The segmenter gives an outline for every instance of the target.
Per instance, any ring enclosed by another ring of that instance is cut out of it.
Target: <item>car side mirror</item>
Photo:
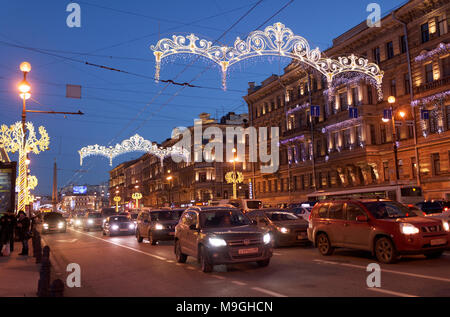
[[[363,215],[360,215],[356,217],[356,221],[359,222],[367,222],[368,220],[367,216]]]

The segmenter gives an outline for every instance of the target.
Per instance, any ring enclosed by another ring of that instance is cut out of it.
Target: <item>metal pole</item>
[[[311,149],[312,157],[312,168],[313,178],[312,176],[313,184],[313,188],[315,192],[317,190],[316,181],[315,161],[314,144],[314,126],[313,119],[311,111],[310,112],[311,134],[311,139],[312,145]],[[310,107],[312,104],[311,85],[311,80],[309,72],[308,73],[308,87],[309,99]]]
[[[391,105],[391,113],[392,117],[391,117],[393,133],[393,146],[394,156],[395,166],[396,184],[399,180],[398,159],[398,155],[397,140],[396,130],[395,123],[395,119],[393,107]]]

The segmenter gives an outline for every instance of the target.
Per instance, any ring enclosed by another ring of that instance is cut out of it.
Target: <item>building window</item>
[[[407,74],[404,74],[404,89],[405,95],[410,93],[410,86],[409,73],[405,73]]]
[[[432,161],[433,175],[439,175],[440,173],[440,160],[439,153],[436,153],[432,154]]]
[[[376,144],[376,138],[375,125],[371,124],[370,125],[370,132],[371,144],[374,145]]]
[[[352,103],[354,106],[358,105],[359,101],[359,99],[358,88],[354,87],[356,88],[352,88],[351,93],[352,91]]]
[[[412,178],[416,178],[416,172],[417,170],[416,161],[415,157],[411,157],[411,169],[412,173],[410,174],[414,177]]]
[[[428,42],[430,40],[429,27],[428,23],[424,23],[426,24],[421,25],[421,33],[422,43]]]
[[[350,129],[345,129],[343,132],[344,149],[349,149],[351,144],[351,140],[350,138],[351,132],[350,134],[351,129],[349,128]]]
[[[425,77],[426,83],[429,83],[433,81],[433,67],[432,63],[428,63],[430,64],[425,65]]]
[[[381,48],[377,47],[373,49],[373,59],[376,64],[379,64],[381,60],[380,59],[380,49]]]
[[[396,80],[394,79],[393,78],[390,82],[390,95],[393,96],[397,96],[396,84]]]
[[[380,125],[381,142],[381,144],[383,144],[387,142],[387,136],[386,129],[386,125],[382,124],[383,125]]]
[[[403,34],[400,38],[400,49],[401,53],[406,53],[407,48],[406,45],[406,38]]]
[[[410,139],[414,137],[414,122],[409,123],[411,124],[407,124],[408,132],[408,138]]]
[[[367,87],[368,103],[369,104],[373,104],[373,97],[372,86],[368,85]]]
[[[446,111],[446,116],[447,130],[450,130],[450,105],[448,105],[445,107]]]
[[[441,36],[447,33],[447,18],[446,20],[445,16],[441,16],[438,22],[438,35]]]
[[[403,160],[399,159],[398,162],[398,169],[399,177],[401,178],[403,174]]]
[[[342,111],[348,110],[348,102],[347,93],[345,92],[339,94],[339,100],[341,112]]]
[[[386,44],[386,51],[387,59],[390,59],[394,57],[394,53],[393,42],[391,41]]]
[[[432,133],[436,133],[438,130],[438,123],[437,116],[436,116],[434,111],[430,111],[429,122],[429,132]]]
[[[450,56],[446,56],[448,57],[444,58],[441,60],[442,64],[443,77],[449,77],[450,75]]]
[[[385,162],[383,162],[383,169],[384,179],[385,181],[389,181],[389,165],[387,161]]]

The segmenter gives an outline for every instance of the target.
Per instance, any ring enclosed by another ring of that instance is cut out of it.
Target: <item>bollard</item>
[[[50,255],[50,247],[48,246],[46,246],[43,248],[42,257],[45,258],[49,259]]]
[[[40,297],[45,297],[49,296],[50,282],[50,271],[51,265],[50,261],[48,257],[43,257],[40,272],[40,278],[38,282],[38,289],[37,296]]]
[[[64,283],[61,279],[57,279],[53,281],[50,287],[50,296],[53,297],[63,297],[64,289]]]
[[[32,241],[33,253],[33,257],[37,258],[37,245],[38,233],[36,229],[37,228],[33,228],[32,235]],[[40,237],[39,238],[40,240]]]

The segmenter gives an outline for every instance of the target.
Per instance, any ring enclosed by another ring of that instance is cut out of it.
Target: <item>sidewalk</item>
[[[32,255],[32,246],[29,252],[30,256],[29,257],[17,255],[22,251],[22,245],[19,241],[15,243],[14,251],[9,257],[0,256],[0,297],[36,297],[37,288],[39,276],[40,265],[35,263],[35,259]],[[31,246],[31,239],[30,241],[30,245]]]

